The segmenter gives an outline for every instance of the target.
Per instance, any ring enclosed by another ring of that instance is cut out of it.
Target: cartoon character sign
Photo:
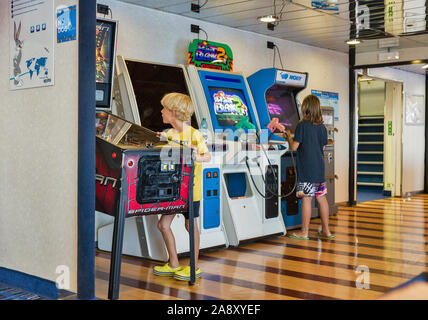
[[[188,63],[199,67],[222,70],[231,71],[233,70],[233,55],[231,50],[229,46],[225,44],[218,43],[205,40],[194,39],[189,46],[188,55]]]
[[[14,20],[14,33],[15,49],[15,53],[13,59],[13,74],[14,78],[13,80],[15,85],[20,87],[21,85],[22,87],[22,80],[20,79],[21,71],[21,67],[20,67],[22,56],[23,42],[20,38],[21,28],[21,21],[17,29],[16,24]]]
[[[23,6],[14,3],[17,1],[10,1],[10,10],[11,13],[9,22],[10,38],[9,42],[10,58],[9,81],[11,90],[24,89],[36,87],[49,86],[54,84],[54,19],[54,5],[53,1],[35,1],[31,5],[31,10],[25,11]]]

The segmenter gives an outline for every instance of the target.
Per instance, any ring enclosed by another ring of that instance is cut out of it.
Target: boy
[[[163,107],[162,112],[161,110],[163,122],[173,127],[165,133],[168,138],[173,141],[179,141],[188,146],[194,149],[194,161],[195,165],[194,172],[193,204],[188,204],[193,206],[194,218],[195,260],[196,278],[201,277],[201,271],[198,265],[199,244],[200,240],[197,219],[199,215],[200,201],[202,199],[201,186],[202,167],[201,162],[207,162],[211,160],[211,156],[201,133],[190,126],[190,120],[194,110],[192,102],[189,96],[179,93],[169,93],[162,98],[161,103]],[[190,281],[190,266],[181,267],[179,264],[174,234],[171,229],[171,224],[176,214],[173,215],[164,215],[159,219],[158,227],[164,239],[169,256],[169,262],[162,266],[158,266],[154,267],[154,274],[161,276],[173,276],[176,280]],[[188,213],[183,213],[186,219],[185,226],[189,233],[189,218]],[[157,132],[158,136],[162,134]]]

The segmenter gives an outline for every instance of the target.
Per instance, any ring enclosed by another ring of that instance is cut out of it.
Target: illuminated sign
[[[219,93],[214,94],[213,99],[214,97],[214,108],[216,114],[227,113],[240,115],[247,116],[248,114],[247,107],[242,101],[240,97],[236,95],[227,95],[222,91],[217,92]]]
[[[231,50],[228,45],[199,39],[195,39],[189,44],[188,55],[188,64],[198,67],[221,70],[226,71],[233,71],[233,55]]]
[[[279,70],[277,72],[276,78],[276,82],[281,84],[285,84],[295,86],[305,86],[306,80],[306,74],[301,74],[287,71]]]

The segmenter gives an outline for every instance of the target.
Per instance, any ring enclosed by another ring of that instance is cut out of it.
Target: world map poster
[[[10,25],[9,29],[10,35],[10,72],[9,77],[11,90],[26,89],[36,87],[50,86],[54,84],[54,32],[55,28],[54,21],[54,0],[43,1],[19,0],[10,0]]]

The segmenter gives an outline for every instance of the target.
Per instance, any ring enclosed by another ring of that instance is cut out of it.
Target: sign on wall
[[[334,11],[339,11],[338,2],[338,0],[329,0],[331,1],[326,0],[323,0],[319,1],[311,1],[311,7],[319,10]]]
[[[228,71],[233,71],[233,56],[232,51],[228,45],[204,40],[199,39],[195,39],[189,44],[188,55],[188,64],[198,67],[221,70]]]
[[[10,11],[10,90],[24,89],[36,87],[50,86],[54,84],[54,6],[53,1],[22,1],[10,0]]]
[[[69,41],[76,40],[76,10],[77,12],[76,5],[72,6],[68,7],[57,8],[57,43],[60,43]]]
[[[321,107],[333,107],[334,109],[334,118],[336,121],[339,120],[338,107],[339,95],[338,93],[325,91],[311,89],[311,93],[319,98]]]

